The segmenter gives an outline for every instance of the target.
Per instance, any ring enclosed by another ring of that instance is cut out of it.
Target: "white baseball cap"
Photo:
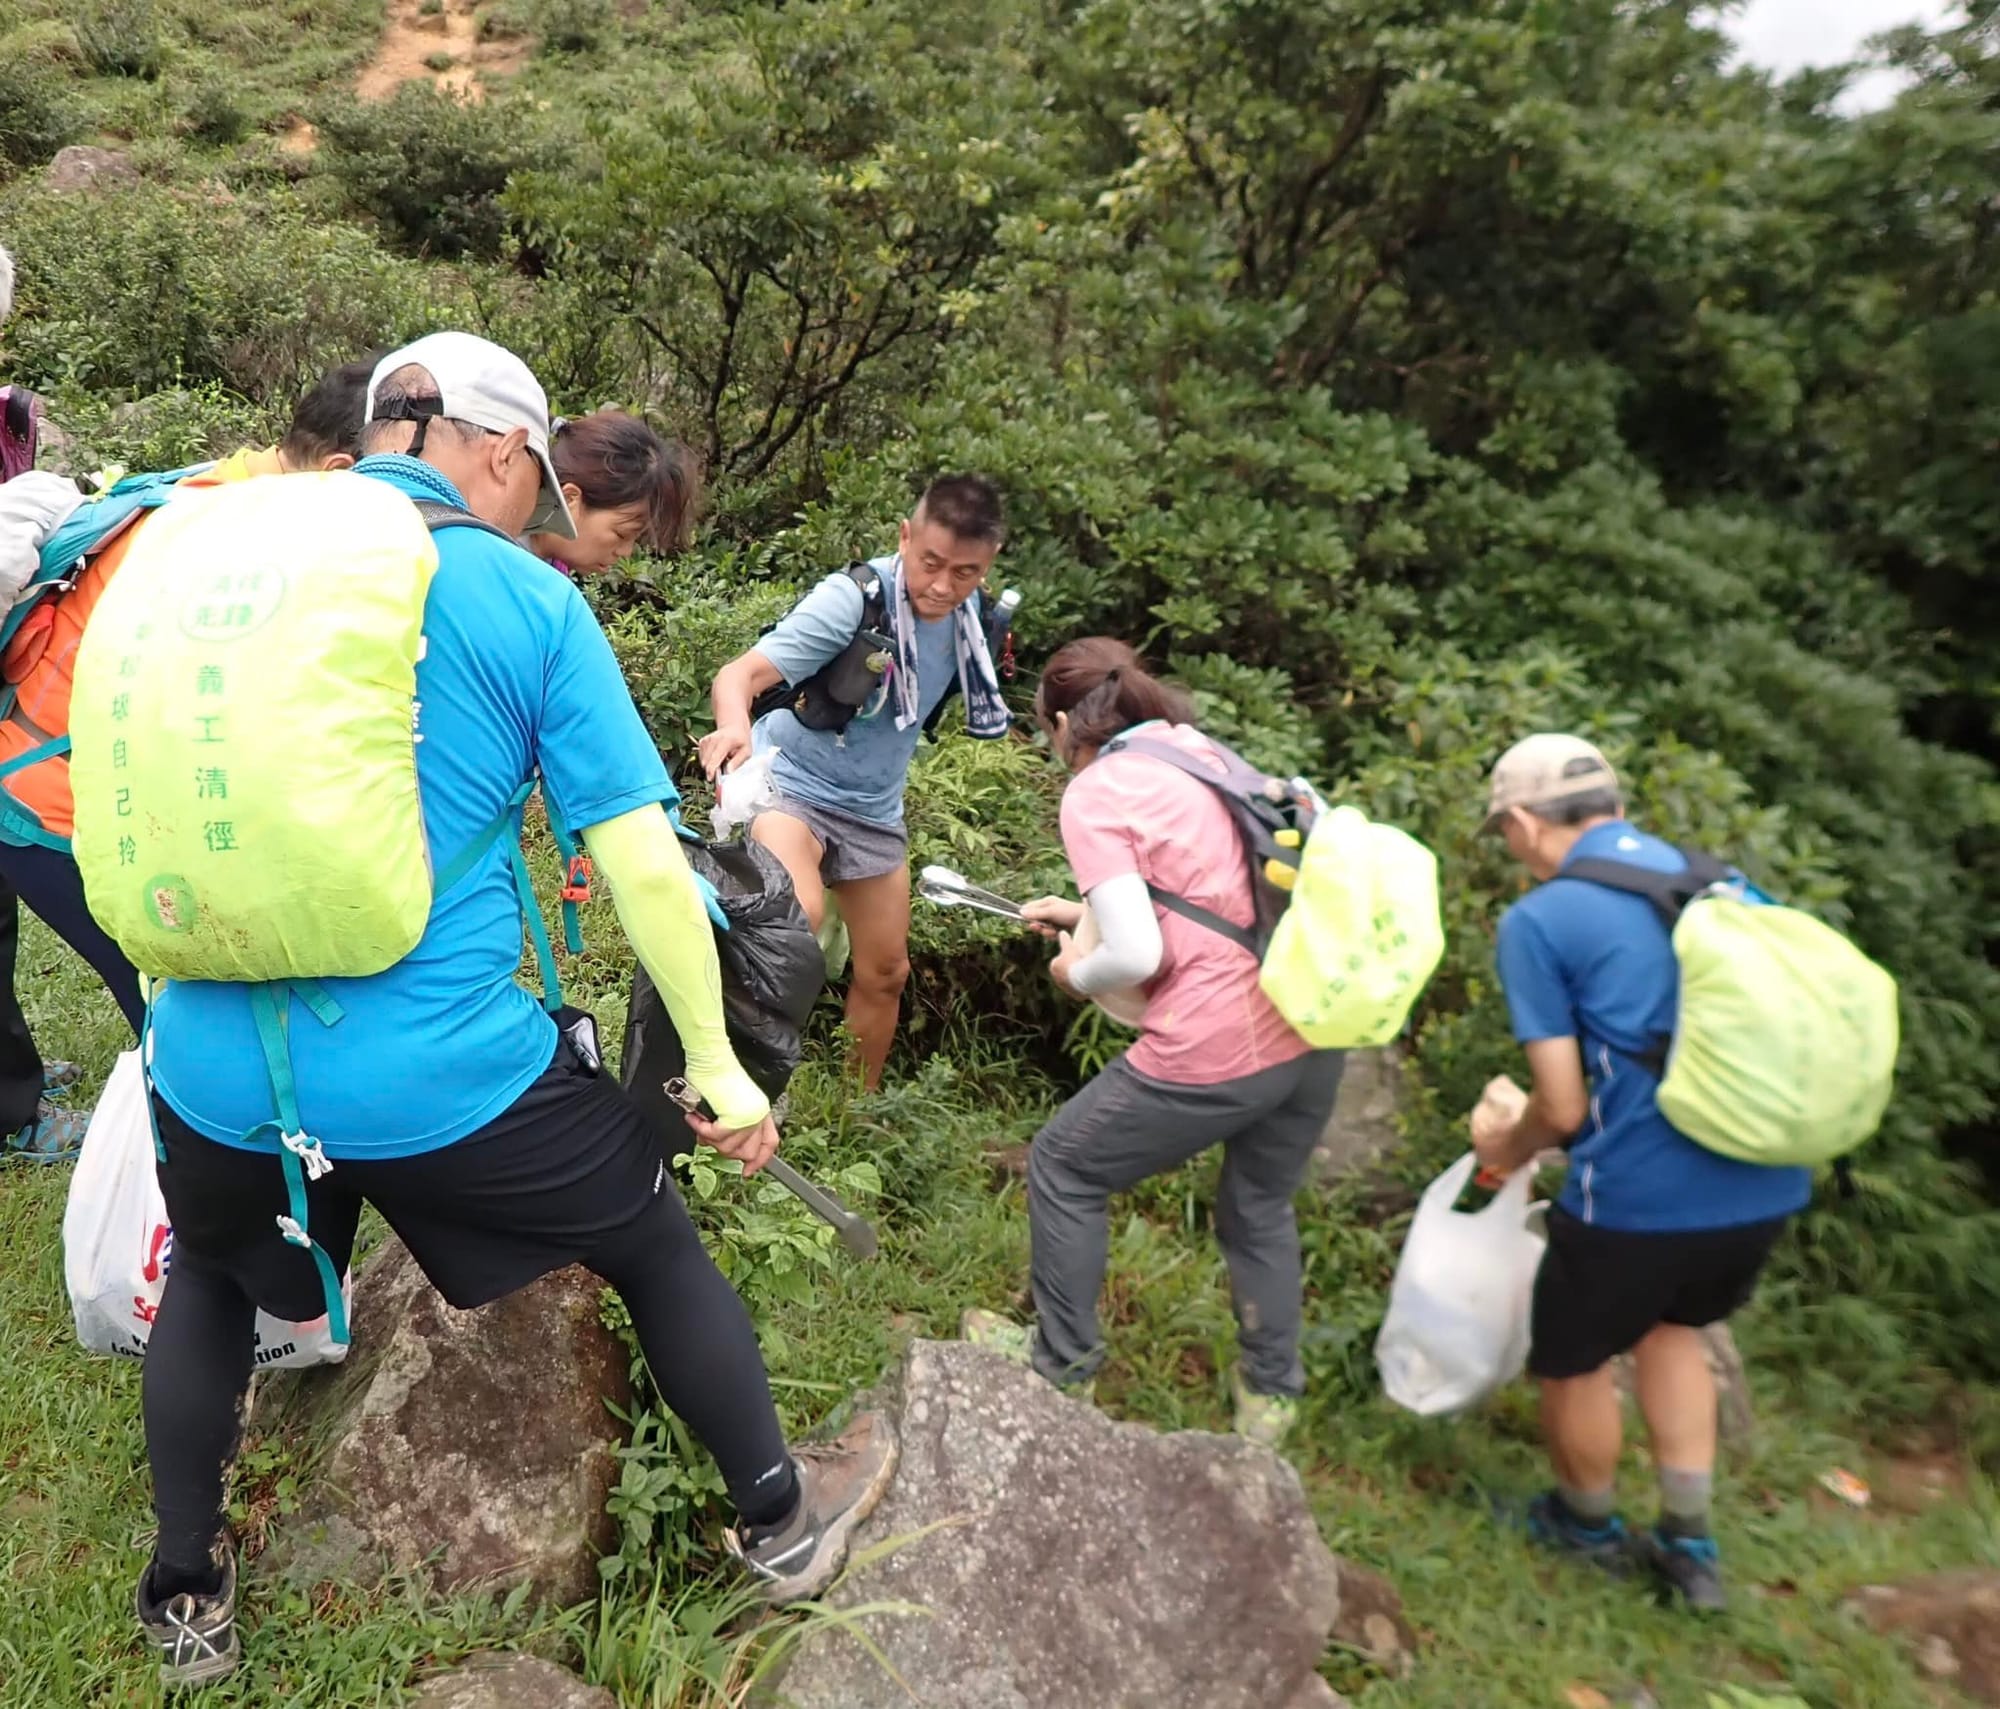
[[[1523,739],[1505,752],[1491,773],[1485,825],[1490,831],[1509,808],[1541,809],[1587,793],[1619,790],[1616,772],[1598,748],[1582,738],[1567,734],[1541,733]]]
[[[490,341],[467,333],[448,331],[428,335],[384,357],[376,366],[367,391],[364,422],[377,421],[376,391],[389,376],[410,365],[426,370],[437,386],[441,404],[429,414],[502,434],[518,428],[526,430],[528,447],[541,467],[541,499],[525,527],[528,533],[545,532],[572,539],[577,533],[549,453],[550,421],[545,391],[519,356]]]

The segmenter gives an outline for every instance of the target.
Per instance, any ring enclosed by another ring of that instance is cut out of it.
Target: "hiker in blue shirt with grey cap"
[[[919,742],[953,694],[964,694],[966,734],[987,740],[1005,735],[1010,723],[996,668],[1016,596],[1009,593],[989,604],[980,596],[1005,534],[1000,494],[991,482],[971,474],[934,479],[901,527],[897,553],[829,574],[779,623],[717,675],[711,694],[716,727],[698,746],[711,782],[759,754],[772,753],[771,796],[758,811],[749,833],[784,862],[810,925],[820,931],[831,891],[850,936],[853,962],[846,1014],[867,1088],[878,1085],[896,1031],[901,995],[908,976],[909,882],[902,794]]]
[[[1674,1035],[1682,986],[1674,940],[1649,893],[1661,878],[1690,878],[1690,894],[1726,873],[1691,871],[1690,855],[1626,821],[1619,777],[1597,747],[1573,735],[1534,734],[1509,749],[1492,772],[1485,824],[1541,884],[1509,909],[1498,926],[1498,974],[1533,1080],[1526,1094],[1504,1076],[1491,1083],[1471,1122],[1474,1148],[1487,1168],[1507,1174],[1553,1146],[1567,1150],[1567,1180],[1548,1218],[1548,1243],[1534,1289],[1529,1373],[1541,1384],[1543,1421],[1558,1484],[1530,1505],[1527,1522],[1538,1540],[1615,1573],[1642,1559],[1671,1594],[1698,1611],[1722,1608],[1725,1598],[1709,1516],[1717,1427],[1717,1392],[1700,1330],[1727,1318],[1747,1302],[1786,1223],[1810,1198],[1810,1170],[1740,1161],[1696,1142],[1667,1119],[1660,1106],[1660,1042]],[[1611,1362],[1629,1351],[1636,1356],[1639,1401],[1651,1438],[1662,1506],[1657,1528],[1635,1550],[1613,1508],[1623,1420]]]

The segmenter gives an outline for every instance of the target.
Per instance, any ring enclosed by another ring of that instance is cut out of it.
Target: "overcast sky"
[[[1856,55],[1865,40],[1880,31],[1918,20],[1935,23],[1957,9],[1945,0],[1750,0],[1728,25],[1749,60],[1783,75],[1806,66],[1841,62]],[[1875,106],[1893,95],[1894,78],[1880,74],[1857,79],[1844,104],[1851,107]]]

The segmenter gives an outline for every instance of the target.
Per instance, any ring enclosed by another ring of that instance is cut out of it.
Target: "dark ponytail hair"
[[[642,540],[653,551],[667,553],[686,547],[698,507],[702,480],[696,454],[681,442],[664,440],[647,422],[617,410],[600,410],[583,417],[556,421],[549,449],[559,482],[576,485],[590,509],[620,509],[634,505],[644,506],[647,521]]]
[[[1099,747],[1126,729],[1154,720],[1185,724],[1194,722],[1194,705],[1185,691],[1155,679],[1130,645],[1110,637],[1089,637],[1066,644],[1047,662],[1036,694],[1036,715],[1052,737],[1057,714],[1067,714],[1067,742],[1072,750]]]

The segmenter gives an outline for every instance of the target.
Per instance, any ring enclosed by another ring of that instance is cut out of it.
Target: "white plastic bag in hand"
[[[69,1191],[63,1229],[66,1280],[78,1338],[89,1353],[143,1358],[171,1265],[172,1235],[156,1174],[154,1142],[140,1053],[135,1049],[121,1054],[92,1115]],[[340,1362],[347,1349],[332,1344],[325,1316],[301,1325],[284,1322],[257,1312],[255,1361],[259,1367],[286,1368]],[[343,1297],[351,1306],[351,1276],[343,1278]]]
[[[771,779],[772,765],[782,749],[771,748],[755,754],[732,771],[725,772],[718,783],[716,804],[711,816],[714,837],[725,841],[737,826],[746,825],[757,812],[776,802],[776,791]]]
[[[1427,1187],[1407,1235],[1392,1287],[1389,1308],[1376,1344],[1377,1365],[1390,1399],[1422,1416],[1454,1413],[1472,1406],[1521,1374],[1528,1352],[1532,1290],[1545,1245],[1544,1205],[1530,1205],[1534,1168],[1516,1169],[1486,1208],[1463,1214],[1453,1208],[1478,1164],[1470,1152]]]

